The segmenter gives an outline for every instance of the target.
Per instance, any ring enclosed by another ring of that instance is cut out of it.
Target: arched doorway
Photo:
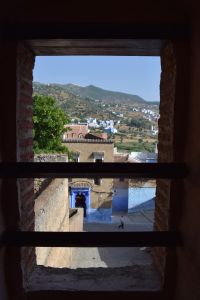
[[[82,207],[84,208],[84,217],[87,217],[88,213],[89,214],[91,206],[90,208],[90,188],[84,188],[76,187],[72,187],[71,189],[70,202],[70,206],[71,208]]]
[[[87,210],[86,202],[86,198],[84,194],[85,193],[79,192],[78,192],[75,198],[75,207],[80,207],[84,209],[84,217],[86,217],[86,208]]]

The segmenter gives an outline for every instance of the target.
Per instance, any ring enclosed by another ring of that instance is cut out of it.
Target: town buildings
[[[114,147],[113,142],[107,139],[107,133],[97,134],[88,133],[88,125],[66,125],[70,130],[63,134],[63,140],[64,143],[70,151],[72,157],[72,161],[82,163],[80,162],[102,163],[109,162],[113,162],[114,158]],[[69,178],[69,197],[70,207],[72,208],[76,207],[76,200],[79,194],[84,195],[86,203],[86,211],[85,216],[87,216],[91,213],[93,213],[97,210],[109,210],[109,214],[111,215],[112,206],[113,186],[113,179],[99,179],[75,178],[77,179]]]

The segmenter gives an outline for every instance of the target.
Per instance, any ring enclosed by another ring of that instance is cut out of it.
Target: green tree
[[[35,95],[33,98],[33,121],[34,127],[33,131],[34,137],[34,151],[37,153],[46,152],[44,153],[51,152],[68,152],[68,148],[62,145],[62,134],[67,130],[63,126],[69,123],[69,119],[65,113],[61,108],[57,106],[56,101],[53,97],[46,96],[40,95]]]
[[[131,119],[128,123],[128,125],[133,126],[140,129],[150,129],[151,127],[151,122],[148,120],[146,120],[142,118],[139,118],[135,119]]]

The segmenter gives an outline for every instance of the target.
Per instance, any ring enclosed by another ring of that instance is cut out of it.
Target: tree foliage
[[[141,152],[155,152],[155,143],[139,142],[134,142],[132,143],[116,143],[115,146],[119,150],[126,150],[130,152],[132,151]]]
[[[132,119],[128,121],[128,125],[131,126],[138,128],[149,129],[151,128],[151,122],[142,118],[137,118],[139,119]]]
[[[55,99],[52,97],[40,95],[35,95],[33,98],[33,117],[34,131],[33,129],[34,137],[34,151],[37,153],[42,152],[46,153],[49,152],[68,152],[68,149],[62,145],[62,134],[67,130],[63,126],[69,123],[69,119],[65,113],[61,108],[57,106]]]

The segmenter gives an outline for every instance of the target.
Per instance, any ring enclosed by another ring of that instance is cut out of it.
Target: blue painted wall
[[[115,194],[113,195],[112,204],[112,212],[121,212],[119,211],[127,212],[128,210],[128,188],[117,188]]]
[[[85,219],[86,222],[97,223],[108,223],[112,222],[112,217],[111,219],[112,214],[112,210],[110,209],[106,209],[100,208],[98,209],[90,209],[90,211],[86,218]]]
[[[90,211],[91,200],[90,197],[90,188],[80,188],[76,187],[78,188],[71,188],[70,199],[70,208],[75,208],[75,200],[78,193],[83,193],[86,199],[86,206],[87,208],[86,213],[87,215]]]
[[[130,210],[139,205],[146,202],[155,197],[156,188],[155,187],[151,188],[147,188],[143,187],[145,188],[129,188],[129,194],[128,209]]]

